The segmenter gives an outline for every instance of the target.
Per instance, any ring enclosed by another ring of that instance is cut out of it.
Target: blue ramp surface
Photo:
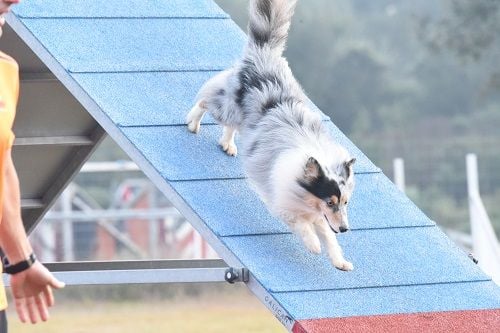
[[[312,255],[282,223],[271,216],[245,182],[239,159],[226,156],[216,144],[222,130],[209,116],[205,119],[199,135],[190,134],[184,124],[184,117],[192,106],[197,91],[208,78],[234,63],[241,56],[246,36],[219,7],[209,0],[176,1],[82,1],[72,0],[31,1],[18,5],[8,23],[71,93],[130,156],[177,207],[229,265],[249,268],[251,275],[248,286],[286,328],[295,332],[322,331],[315,326],[309,330],[300,324],[305,320],[413,313],[499,309],[500,290],[407,197],[400,193],[372,162],[323,114],[324,120],[332,135],[358,159],[355,168],[357,184],[350,208],[352,232],[338,236],[347,258],[354,263],[354,271],[347,273],[333,269],[325,255]]]

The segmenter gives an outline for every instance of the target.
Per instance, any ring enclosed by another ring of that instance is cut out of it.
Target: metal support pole
[[[230,283],[241,282],[248,283],[250,276],[248,269],[230,267],[221,259],[215,260],[161,260],[139,261],[72,262],[52,263],[45,263],[46,267],[59,279],[69,285],[99,285],[122,284],[140,284],[208,282],[226,282]],[[4,284],[9,287],[9,280],[7,274],[3,274]]]

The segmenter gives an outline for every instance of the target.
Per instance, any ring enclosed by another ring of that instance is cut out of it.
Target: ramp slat
[[[421,285],[375,288],[362,288],[343,290],[304,292],[273,293],[273,295],[297,320],[306,319],[331,318],[395,314],[441,311],[450,311],[458,309],[470,310],[491,309],[497,308],[500,301],[500,290],[492,281],[482,281],[480,282],[472,282],[441,284]]]
[[[211,77],[215,75],[218,71],[172,71],[168,72],[145,72],[123,73],[75,73],[71,76],[89,93],[93,96],[96,102],[105,109],[114,122],[122,126],[151,126],[174,125],[184,125],[187,112],[193,107],[198,89]],[[216,124],[215,120],[208,113],[203,120],[203,124]],[[330,119],[311,103],[313,109],[321,115],[325,121]]]
[[[94,20],[91,25],[87,19],[24,19],[23,21],[69,72],[123,72],[211,70],[220,70],[228,67],[238,58],[244,44],[244,35],[229,19],[104,19]],[[233,43],[226,43],[231,39]]]
[[[432,312],[375,316],[354,317],[333,319],[307,320],[296,323],[292,331],[294,333],[303,333],[324,332],[333,333],[356,332],[378,332],[382,333],[389,332],[413,332],[418,333],[422,332],[431,333],[451,332],[458,333],[483,332],[496,332],[500,326],[500,309],[494,309],[484,310],[480,309],[475,311],[462,311]]]
[[[257,197],[244,179],[220,180],[180,181],[171,183],[175,190],[189,202],[191,206],[202,218],[218,236],[228,236],[281,233],[289,233],[288,228],[280,221],[270,215],[264,205]],[[357,183],[355,192],[350,202],[349,217],[351,229],[365,229],[422,226],[430,226],[434,225],[407,197],[398,191],[392,183],[382,173],[377,174],[359,174],[356,179]]]
[[[218,72],[212,71],[195,71],[183,72],[158,72],[136,73],[107,73],[73,74],[72,77],[89,93],[93,96],[97,104],[107,111],[108,116],[116,123],[122,126],[150,126],[173,125],[184,125],[187,112],[192,108],[198,89],[211,77]],[[204,118],[204,123],[214,123],[216,122],[208,114]]]
[[[207,125],[202,127],[200,133],[196,135],[189,133],[186,126],[134,127],[120,128],[127,137],[142,153],[148,159],[153,161],[159,172],[168,180],[218,179],[237,178],[245,177],[239,159],[226,156],[218,145],[218,141],[223,129],[217,125]],[[358,151],[351,143],[347,148],[351,148],[358,160],[355,166],[355,172],[376,172],[380,171],[362,154],[356,155]],[[337,129],[332,136],[342,136]],[[240,141],[236,137],[236,145]]]
[[[290,234],[226,237],[222,239],[228,248],[241,260],[257,279],[272,292],[361,288],[455,282],[483,280],[488,279],[472,261],[435,227],[418,227],[414,228],[402,228],[353,231],[339,236],[338,238],[347,259],[353,262],[355,269],[347,274],[332,267],[326,255],[316,255],[309,253],[295,235]]]
[[[71,0],[60,1],[30,0],[30,5],[25,5],[21,4],[13,8],[18,16],[25,18],[95,18],[110,17],[121,18],[134,17],[149,18],[162,17],[167,18],[190,17],[219,18],[228,16],[213,1],[207,0],[190,1],[182,0],[155,1],[133,0],[103,1],[93,1]]]

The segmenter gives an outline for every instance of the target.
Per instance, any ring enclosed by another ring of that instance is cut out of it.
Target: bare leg
[[[195,105],[191,110],[186,117],[186,123],[190,132],[197,134],[198,133],[200,129],[201,121],[206,111],[207,111],[205,103],[202,101],[198,101]]]
[[[327,249],[330,259],[332,263],[337,269],[345,271],[349,271],[353,270],[353,265],[349,262],[344,259],[341,247],[339,245],[335,235],[331,229],[326,221],[322,219],[318,219],[314,225],[317,232]]]
[[[290,229],[296,234],[300,236],[303,242],[309,251],[313,253],[317,254],[321,253],[321,244],[319,239],[314,230],[313,226],[309,221],[305,222],[296,220],[288,223]]]
[[[223,133],[219,141],[219,144],[226,153],[231,156],[236,156],[237,154],[237,148],[234,139],[236,131],[236,129],[228,126],[224,126],[223,129]]]

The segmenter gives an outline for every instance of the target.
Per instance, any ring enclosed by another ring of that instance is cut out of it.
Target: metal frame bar
[[[51,73],[44,72],[40,73],[30,72],[21,72],[20,75],[20,81],[23,82],[43,82],[50,81],[54,82],[59,80]]]
[[[231,268],[221,259],[204,259],[202,260],[150,260],[128,261],[102,261],[47,263],[45,265],[57,278],[69,285],[98,285],[121,284],[149,284],[172,283],[231,282],[248,282],[248,271],[244,268]],[[236,272],[236,276],[230,281],[227,280],[227,271]],[[6,286],[10,285],[8,277],[5,273],[3,277]]]
[[[14,146],[23,146],[46,145],[52,145],[75,146],[90,146],[94,145],[94,141],[88,137],[84,136],[61,136],[57,137],[28,137],[16,138],[14,142]]]
[[[41,199],[21,199],[21,208],[24,209],[37,209],[45,207]]]
[[[45,193],[42,199],[43,207],[29,211],[23,217],[25,224],[25,228],[29,234],[37,225],[45,214],[62,192],[71,181],[78,173],[81,167],[98,147],[100,142],[106,137],[106,131],[96,122],[96,126],[89,138],[93,141],[93,145],[83,146],[75,153],[72,160],[60,170],[58,177]]]
[[[122,209],[124,210],[116,209],[97,209],[90,211],[77,211],[69,213],[63,212],[48,212],[43,219],[48,221],[51,220],[64,220],[68,219],[74,222],[93,222],[97,220],[118,220],[131,218],[142,219],[149,219],[153,218],[158,219],[162,219],[171,216],[179,216],[179,214],[175,208],[169,207],[170,208],[158,209]]]

